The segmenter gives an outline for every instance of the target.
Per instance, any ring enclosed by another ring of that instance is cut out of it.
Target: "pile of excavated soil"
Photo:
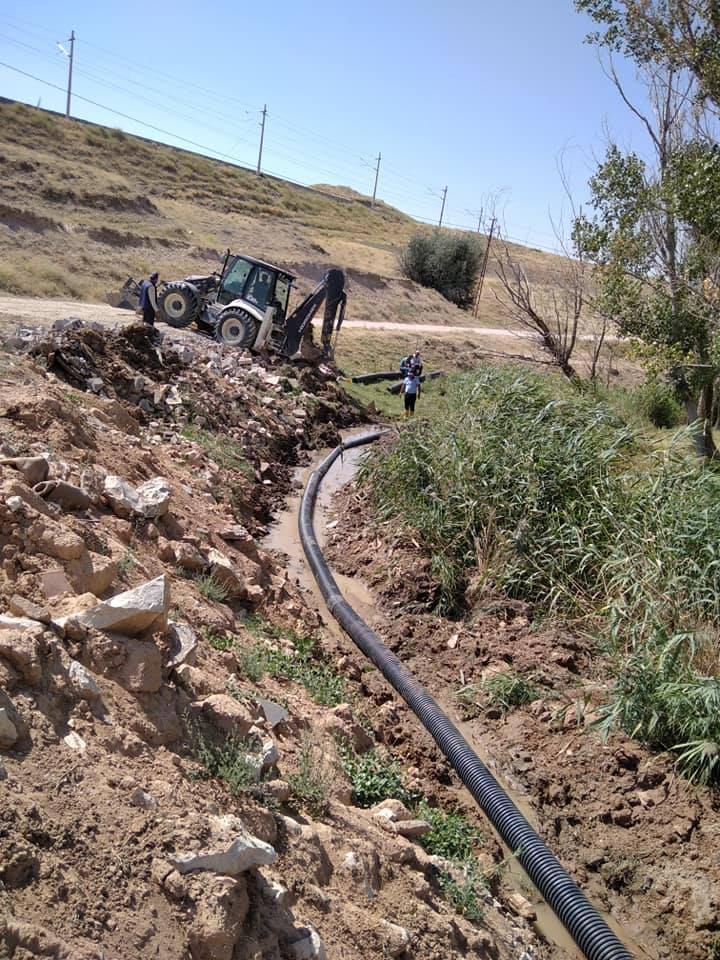
[[[502,597],[481,595],[463,619],[449,620],[431,612],[438,586],[431,575],[429,558],[405,535],[394,535],[391,526],[375,524],[369,499],[354,485],[347,488],[337,504],[338,521],[325,552],[334,569],[347,576],[360,576],[378,602],[372,626],[442,704],[504,783],[533,810],[540,834],[591,899],[619,920],[641,956],[708,960],[720,939],[720,868],[717,857],[720,823],[716,794],[677,779],[671,759],[651,752],[619,733],[604,741],[593,724],[610,682],[608,665],[590,639],[560,625],[536,625],[527,606]],[[464,707],[456,696],[458,690],[496,672],[510,671],[529,677],[541,691],[534,702],[506,713],[494,707]],[[419,754],[408,710],[398,702],[392,706],[397,722],[391,733],[394,748],[423,775],[438,777],[437,763]],[[365,694],[381,702],[385,688],[369,684]]]
[[[452,909],[441,889],[439,862],[375,811],[354,808],[348,782],[335,763],[337,737],[351,741],[359,752],[393,739],[394,714],[364,710],[365,675],[350,669],[345,680],[349,703],[321,707],[297,681],[260,675],[248,658],[258,643],[289,656],[292,636],[315,636],[317,667],[333,664],[325,629],[282,567],[254,539],[290,482],[290,467],[359,416],[326,370],[298,369],[218,352],[214,345],[156,345],[144,327],[107,335],[81,326],[32,342],[30,358],[6,357],[0,389],[0,953],[13,959],[94,960],[191,957],[195,960],[285,960],[403,956],[434,958],[558,958],[560,954],[540,944],[526,920],[510,914],[487,889],[482,920],[472,922]],[[311,813],[292,784],[310,743],[316,754],[311,770],[327,793],[327,807]],[[234,793],[208,766],[209,751],[247,751],[245,778]],[[428,745],[442,780],[428,792],[444,801],[448,772]],[[497,849],[491,840],[480,854],[491,863]]]

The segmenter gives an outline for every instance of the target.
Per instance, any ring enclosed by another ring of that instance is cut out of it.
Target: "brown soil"
[[[720,937],[720,872],[717,861],[720,815],[715,794],[677,779],[670,758],[651,753],[636,742],[616,733],[605,743],[591,725],[607,689],[608,666],[590,640],[561,625],[532,623],[532,611],[521,603],[483,595],[464,619],[451,621],[430,612],[437,587],[429,573],[429,563],[414,544],[374,525],[368,498],[351,485],[338,502],[338,522],[325,554],[341,574],[362,579],[378,602],[370,624],[445,707],[506,786],[531,807],[533,824],[590,898],[619,921],[640,957],[704,960],[715,955]],[[479,682],[487,673],[511,671],[530,677],[542,690],[535,702],[504,714],[495,708],[463,707],[454,694],[463,686]],[[443,779],[435,759],[425,760],[415,741],[416,724],[398,701],[393,707],[398,721],[390,735],[394,747],[429,777]],[[372,677],[367,693],[382,701],[384,685]]]
[[[440,871],[419,845],[383,830],[372,813],[350,806],[346,780],[334,764],[336,734],[358,737],[362,716],[375,742],[394,743],[402,722],[374,677],[348,671],[347,687],[353,706],[320,707],[297,682],[256,676],[247,664],[256,643],[291,650],[290,635],[318,637],[318,665],[333,652],[328,633],[282,566],[255,542],[292,480],[292,468],[316,446],[337,441],[337,425],[358,422],[359,409],[341,393],[330,371],[293,367],[225,353],[212,343],[166,340],[157,348],[144,326],[109,333],[82,327],[32,339],[29,357],[5,353],[0,384],[0,426],[3,456],[48,457],[50,477],[83,488],[90,504],[79,509],[41,502],[15,466],[0,463],[0,602],[5,616],[0,633],[0,957],[84,960],[191,957],[195,960],[281,960],[310,955],[297,945],[315,927],[330,959],[368,960],[383,955],[445,958],[557,957],[540,943],[526,921],[509,913],[487,890],[482,921],[473,924],[450,908],[439,885]],[[173,651],[163,615],[138,638],[57,620],[162,575],[170,591],[169,618],[195,633],[198,650],[179,667],[169,663]],[[278,752],[268,774],[274,781],[231,794],[224,782],[204,774],[197,737],[219,746],[252,725],[257,738]],[[205,870],[181,875],[172,865],[176,855],[224,848],[240,828],[228,815],[278,852],[276,863],[234,874]],[[151,520],[120,516],[102,490],[106,473],[134,485],[162,476],[172,489],[167,512]],[[325,813],[311,813],[284,782],[296,772],[308,737],[326,759],[315,764],[330,799]],[[432,765],[439,780],[424,789],[444,804],[452,801],[448,772],[432,747],[418,738],[416,779]],[[210,599],[197,574],[212,568],[213,550],[225,556],[236,585],[224,601]],[[261,698],[283,705],[288,716],[274,727],[265,719]],[[481,853],[490,865],[500,853],[492,840]],[[85,693],[72,678],[79,673],[98,688]],[[47,574],[64,580],[63,593],[48,588]],[[386,705],[377,711],[363,704],[365,693]],[[389,922],[406,930],[406,948]],[[187,435],[187,421],[204,432]]]

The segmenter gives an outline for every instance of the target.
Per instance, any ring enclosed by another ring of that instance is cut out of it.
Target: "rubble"
[[[16,742],[18,738],[18,732],[16,727],[11,718],[7,708],[3,707],[0,710],[0,749],[7,749],[13,746]]]
[[[273,864],[277,858],[276,849],[247,832],[238,817],[227,816],[223,818],[213,818],[214,831],[222,835],[233,834],[234,838],[228,843],[220,845],[218,849],[197,853],[179,854],[169,858],[173,866],[182,874],[198,871],[207,871],[228,876],[236,876],[256,867]]]
[[[56,625],[62,627],[72,618],[88,628],[112,631],[130,636],[140,634],[152,628],[157,629],[163,626],[169,609],[169,590],[166,577],[164,574],[133,589],[117,595],[90,608],[55,620]]]
[[[104,480],[104,497],[116,515],[124,519],[135,517],[140,517],[146,519],[152,519],[162,516],[167,512],[172,495],[172,490],[167,480],[161,477],[157,477],[135,488],[121,477],[116,475],[107,475]]]

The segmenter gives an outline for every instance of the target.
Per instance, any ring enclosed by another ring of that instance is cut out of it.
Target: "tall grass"
[[[391,519],[413,536],[431,556],[439,610],[461,611],[481,589],[501,591],[555,613],[587,620],[611,638],[618,653],[620,678],[606,720],[651,743],[677,752],[679,765],[696,780],[715,780],[720,773],[720,724],[715,719],[718,688],[717,626],[720,610],[720,472],[690,459],[682,431],[668,449],[651,450],[607,405],[561,381],[508,369],[486,368],[448,383],[448,412],[434,423],[416,423],[404,430],[392,448],[379,449],[361,468],[361,479],[381,521]],[[699,644],[698,637],[711,635],[713,642]]]

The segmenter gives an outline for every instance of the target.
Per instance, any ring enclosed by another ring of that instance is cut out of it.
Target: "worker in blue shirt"
[[[157,282],[159,276],[157,272],[153,272],[150,276],[148,280],[144,280],[140,285],[139,292],[139,298],[138,313],[141,313],[145,323],[154,326],[156,315],[158,309],[157,298]]]
[[[401,389],[401,393],[404,397],[404,414],[406,419],[414,415],[416,400],[420,393],[421,389],[421,383],[419,375],[415,371],[410,371],[404,378]]]

